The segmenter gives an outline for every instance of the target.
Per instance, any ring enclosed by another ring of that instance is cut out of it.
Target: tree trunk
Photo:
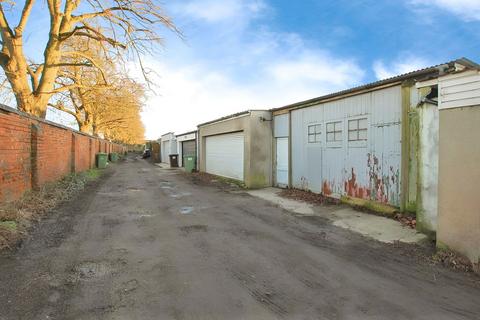
[[[51,95],[43,93],[37,94],[36,93],[29,80],[27,62],[23,53],[23,44],[22,37],[19,37],[11,39],[11,45],[8,49],[10,58],[2,66],[6,76],[11,86],[16,99],[17,107],[19,110],[36,116],[44,119],[46,115],[47,105]]]
[[[36,96],[32,93],[24,95],[15,93],[15,95],[18,109],[22,111],[43,119],[46,117],[47,107],[49,98],[44,95]]]
[[[89,112],[87,111],[86,110],[86,106],[84,105],[83,104],[82,108],[76,107],[78,106],[75,107],[76,111],[76,118],[79,128],[80,131],[84,133],[91,134],[92,134],[93,130],[93,125],[91,117]],[[82,112],[80,109],[83,109],[83,114]]]
[[[82,123],[84,124],[79,125],[79,129],[81,133],[82,132],[85,133],[90,134],[92,127],[91,125],[87,123]]]

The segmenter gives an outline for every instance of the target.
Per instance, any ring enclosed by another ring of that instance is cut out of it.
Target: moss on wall
[[[389,216],[393,216],[397,211],[398,213],[398,208],[385,204],[370,200],[349,197],[347,196],[342,196],[341,201],[346,204],[357,207],[360,207],[373,212],[383,215]]]
[[[264,175],[260,174],[256,174],[258,175],[252,175],[249,177],[249,181],[247,183],[248,188],[262,188],[270,186],[269,178]]]
[[[418,111],[414,109],[409,111],[409,146],[408,176],[408,190],[406,202],[405,211],[416,213],[417,211],[417,192],[418,173],[419,131],[419,116]]]

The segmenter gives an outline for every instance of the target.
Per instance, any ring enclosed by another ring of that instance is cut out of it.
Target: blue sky
[[[165,2],[165,7],[187,38],[183,42],[166,33],[164,51],[148,64],[159,72],[157,95],[151,97],[144,116],[148,138],[155,138],[168,131],[182,132],[195,128],[196,124],[245,109],[254,108],[272,108],[314,97],[464,56],[480,62],[480,0],[359,0],[355,1],[331,0],[276,1],[272,0],[185,0]]]
[[[143,116],[148,138],[157,138],[168,130],[180,133],[194,129],[197,124],[242,110],[272,108],[314,97],[464,56],[480,63],[480,0],[305,0],[301,1],[273,0],[164,0],[162,5],[185,35],[185,41],[168,31],[159,29],[164,38],[164,48],[153,55],[144,58],[145,64],[159,74],[151,79],[157,84],[150,93]],[[42,12],[44,4],[41,0],[30,23],[36,31],[28,34],[29,54],[39,55],[43,40],[41,24],[48,22]],[[130,67],[132,75],[139,76],[134,64]]]

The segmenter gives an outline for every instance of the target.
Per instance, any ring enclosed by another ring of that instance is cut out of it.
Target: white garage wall
[[[401,86],[397,86],[321,104],[315,106],[292,111],[292,183],[294,187],[337,196],[345,195],[372,200],[399,206],[400,198],[401,137]],[[348,141],[348,120],[367,118],[368,126],[367,141]],[[326,136],[326,123],[340,121],[343,127],[342,133],[343,137],[342,141],[333,143],[327,143]],[[308,125],[319,124],[321,128],[321,140],[317,143],[308,143]]]

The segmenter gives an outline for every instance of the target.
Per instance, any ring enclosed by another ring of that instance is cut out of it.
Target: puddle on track
[[[182,214],[189,215],[187,214],[192,214],[194,210],[194,207],[190,207],[186,206],[188,207],[181,207],[180,209],[180,213]]]
[[[173,183],[167,182],[161,182],[160,184],[160,188],[165,189],[172,189],[174,188],[172,184]]]
[[[192,194],[188,192],[183,192],[185,193],[173,194],[168,195],[172,198],[176,198],[176,199],[189,196]]]
[[[128,187],[127,190],[127,191],[136,192],[137,192],[145,190],[145,188],[132,187]]]

